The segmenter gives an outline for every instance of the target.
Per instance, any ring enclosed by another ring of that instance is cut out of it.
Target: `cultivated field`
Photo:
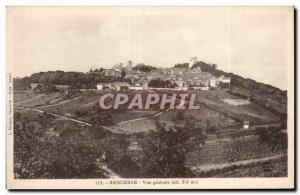
[[[188,110],[179,112],[178,110],[169,110],[165,112],[157,110],[127,110],[110,112],[112,123],[107,125],[93,124],[92,117],[97,116],[106,115],[107,113],[99,111],[98,99],[104,92],[89,91],[83,92],[76,92],[67,94],[62,92],[47,94],[34,93],[34,92],[14,94],[14,111],[21,113],[21,115],[29,120],[36,130],[43,129],[43,135],[47,137],[54,138],[65,136],[78,135],[83,136],[87,139],[97,139],[97,143],[105,152],[116,151],[117,153],[111,154],[113,159],[109,168],[118,173],[120,172],[115,163],[119,163],[124,155],[131,158],[135,166],[142,166],[144,137],[148,132],[157,130],[157,123],[165,124],[167,128],[176,126],[183,127],[188,119],[196,122],[196,127],[205,130],[213,126],[217,131],[224,132],[229,131],[233,129],[242,132],[247,131],[241,126],[244,120],[250,121],[250,130],[252,125],[263,124],[272,124],[280,122],[280,118],[273,113],[258,105],[246,100],[238,100],[238,98],[230,94],[225,90],[217,91],[189,91],[197,94],[197,102],[200,106],[200,110]],[[272,159],[278,155],[287,155],[285,150],[274,150],[269,144],[264,142],[254,133],[244,134],[235,137],[218,135],[215,132],[206,136],[205,143],[198,143],[194,145],[192,151],[186,154],[186,164],[188,168],[200,174],[199,177],[204,176],[198,171],[206,168],[213,171],[207,173],[210,177],[267,176],[274,176],[278,175],[282,176],[286,174],[286,165],[284,160]],[[265,161],[274,166],[273,172],[263,171]],[[43,122],[43,114],[48,113],[51,119],[45,124]],[[234,105],[230,103],[231,100],[246,103]],[[230,163],[238,163],[241,162],[241,165],[236,165],[233,170]],[[254,159],[259,159],[256,161],[250,161]],[[193,139],[197,139],[191,135]],[[114,145],[118,142],[118,146]],[[141,92],[146,94],[146,91]]]

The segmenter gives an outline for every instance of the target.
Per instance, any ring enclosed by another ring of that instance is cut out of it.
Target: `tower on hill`
[[[191,67],[195,64],[197,63],[197,57],[195,56],[196,57],[191,57],[189,61],[189,67]]]

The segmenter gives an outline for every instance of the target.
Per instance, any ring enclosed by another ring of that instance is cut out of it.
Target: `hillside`
[[[284,119],[286,118],[287,110],[287,92],[273,86],[267,84],[261,83],[249,78],[245,78],[238,75],[220,70],[216,69],[217,65],[213,64],[208,64],[204,62],[200,61],[195,64],[189,68],[195,68],[200,67],[203,72],[209,72],[213,75],[217,77],[223,75],[227,77],[230,77],[231,81],[230,92],[235,95],[241,96],[245,98],[249,98],[250,100],[275,112],[280,115]]]
[[[176,64],[174,67],[182,68],[184,65],[184,68],[195,68],[200,67],[203,72],[208,72],[217,77],[223,75],[231,79],[230,89],[230,93],[246,98],[253,102],[262,106],[280,115],[284,119],[286,118],[287,110],[287,92],[273,86],[267,84],[261,83],[249,78],[245,78],[235,74],[226,72],[218,69],[216,64],[210,64],[200,61],[191,67],[185,66],[188,64]],[[97,72],[91,72],[87,73],[77,72],[51,71],[43,72],[35,73],[28,77],[14,79],[14,89],[18,91],[26,90],[30,89],[30,83],[39,83],[60,85],[81,86],[79,85],[90,86],[94,86],[98,83],[105,83],[119,81],[124,81],[130,83],[130,79],[124,78],[122,77],[106,76]],[[151,72],[151,66],[142,66],[144,67],[148,67]]]

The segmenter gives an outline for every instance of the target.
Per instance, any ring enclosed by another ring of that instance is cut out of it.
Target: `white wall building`
[[[244,121],[243,124],[243,128],[245,129],[249,129],[250,125],[250,122],[248,121]]]
[[[219,82],[226,83],[230,83],[231,82],[230,77],[226,77],[223,75],[222,75],[218,78]]]
[[[103,84],[97,84],[96,86],[98,91],[101,90],[103,90]]]
[[[130,86],[129,89],[134,90],[143,90],[145,88],[142,86]]]
[[[32,83],[30,84],[31,88],[32,89],[36,88],[39,84],[37,83]]]
[[[209,80],[209,86],[212,87],[217,87],[218,85],[219,80],[215,77],[213,75]]]

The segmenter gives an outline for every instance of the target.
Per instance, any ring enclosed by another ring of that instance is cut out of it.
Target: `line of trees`
[[[67,85],[80,87],[82,85],[89,86],[93,86],[97,84],[98,83],[121,82],[126,82],[131,83],[131,79],[123,78],[126,76],[120,77],[106,76],[97,74],[97,72],[81,73],[83,72],[75,72],[53,71],[49,71],[47,72],[43,72],[35,73],[28,77],[20,78],[15,78],[14,81],[14,89],[17,90],[28,90],[30,87],[30,83],[48,84],[57,85]]]
[[[133,66],[133,70],[137,70],[143,72],[150,72],[152,70],[156,70],[157,68],[153,66],[149,65],[146,65],[142,63],[139,63],[141,64],[137,64],[134,68]]]
[[[189,64],[187,63],[181,63],[183,64],[177,63],[179,64],[174,65],[174,68],[183,68],[188,69],[189,68]]]

